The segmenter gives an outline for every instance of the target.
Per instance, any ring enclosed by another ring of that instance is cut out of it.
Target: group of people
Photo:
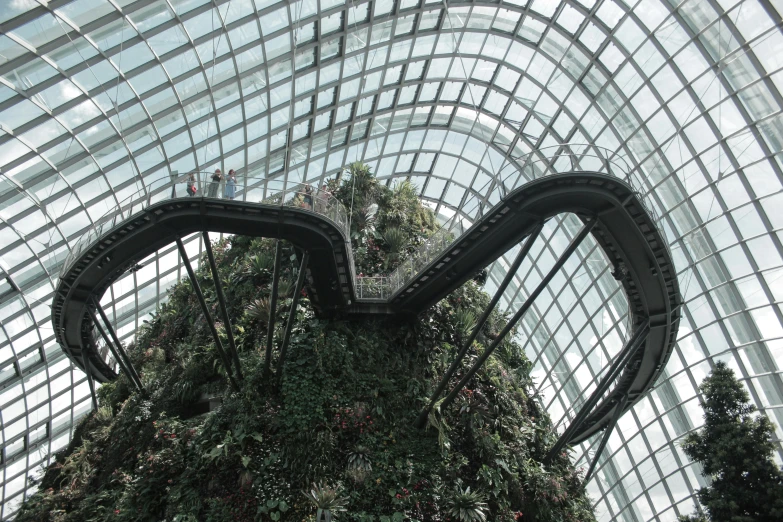
[[[233,200],[236,195],[236,179],[235,170],[230,169],[226,178],[222,196],[227,199]],[[207,196],[215,198],[218,197],[218,192],[221,184],[224,178],[220,169],[216,169],[212,175],[211,180],[208,186]],[[186,190],[188,195],[192,197],[196,195],[198,191],[198,182],[195,173],[191,173],[187,179]]]
[[[216,169],[211,176],[211,180],[207,186],[207,197],[217,198],[222,183],[224,179],[220,169]],[[227,175],[223,189],[223,198],[233,200],[236,195],[236,188],[237,184],[235,171],[232,168]],[[303,191],[298,192],[301,197],[301,207],[312,210],[314,206],[314,192],[313,187],[309,184],[305,184]],[[192,197],[198,195],[198,188],[199,184],[195,173],[190,173],[187,178],[186,187],[187,194]],[[329,193],[325,191],[324,194],[329,197]]]

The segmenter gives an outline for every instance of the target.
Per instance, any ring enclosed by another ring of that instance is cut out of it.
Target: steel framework
[[[783,149],[780,88],[781,12],[770,0],[708,1],[618,0],[539,2],[321,2],[250,4],[239,0],[207,2],[111,2],[58,0],[51,2],[7,2],[0,6],[1,88],[0,189],[0,382],[3,435],[2,519],[11,516],[28,491],[27,480],[67,443],[73,423],[91,406],[84,376],[59,352],[49,318],[39,307],[50,301],[63,256],[107,200],[119,201],[151,176],[224,163],[286,182],[323,180],[355,158],[370,163],[382,179],[411,178],[438,212],[472,221],[495,199],[492,187],[506,158],[553,143],[581,141],[607,146],[630,161],[660,212],[686,298],[682,311],[686,325],[675,356],[650,397],[620,421],[621,435],[589,486],[597,506],[607,517],[629,522],[672,519],[697,507],[693,494],[704,482],[677,450],[677,440],[700,423],[697,386],[716,357],[731,360],[760,410],[783,425],[778,274],[783,254],[777,216],[783,169],[775,157]],[[575,256],[587,268],[532,308],[520,324],[548,411],[564,419],[617,347],[614,338],[625,331],[620,292],[589,247]],[[174,248],[168,246],[107,291],[102,303],[125,341],[183,273]],[[544,230],[545,246],[535,259],[545,262],[573,223],[567,218]],[[503,281],[508,258],[490,269],[489,289]],[[530,276],[519,276],[511,285],[525,296]],[[513,292],[498,304],[504,310],[518,299]],[[282,145],[291,143],[286,166]]]

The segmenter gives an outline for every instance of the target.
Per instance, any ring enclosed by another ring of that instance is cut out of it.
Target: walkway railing
[[[361,276],[356,276],[355,283],[355,295],[358,300],[386,300],[388,295],[389,279],[387,276]]]
[[[660,220],[654,207],[648,201],[642,190],[644,185],[634,176],[628,163],[614,151],[594,146],[574,144],[566,144],[557,146],[543,148],[524,156],[516,158],[514,163],[507,163],[501,170],[500,180],[494,182],[500,190],[501,197],[505,197],[515,189],[531,181],[557,174],[580,171],[596,172],[616,177],[632,186],[647,210],[656,223]],[[383,299],[388,299],[405,286],[417,274],[433,261],[468,229],[459,220],[460,216],[458,211],[447,223],[404,260],[400,264],[388,277],[377,283],[383,286],[379,292]],[[479,209],[479,215],[472,217],[474,223],[484,213]]]
[[[328,218],[342,230],[346,237],[350,237],[350,225],[348,213],[343,205],[326,191],[310,190],[308,186],[263,178],[239,178],[232,189],[223,181],[213,183],[210,172],[194,172],[175,179],[167,178],[154,181],[125,199],[95,222],[97,223],[74,244],[63,266],[67,268],[85,248],[122,221],[152,205],[168,199],[195,198],[225,198],[268,205],[294,206],[312,211]],[[659,216],[643,191],[643,183],[635,177],[629,164],[613,151],[595,146],[576,144],[567,144],[539,149],[502,166],[499,176],[492,181],[494,188],[499,190],[501,198],[530,181],[558,174],[579,171],[597,172],[618,178],[632,186],[654,220],[658,222]],[[453,217],[413,252],[408,255],[393,272],[385,276],[356,277],[354,283],[355,295],[358,300],[387,301],[433,261],[469,228],[460,222],[461,214],[458,210]],[[484,209],[480,208],[473,220],[482,216]]]
[[[308,186],[301,184],[287,184],[287,190],[283,191],[284,182],[265,178],[240,178],[235,182],[233,187],[224,180],[215,183],[211,179],[212,172],[194,172],[192,178],[189,174],[173,179],[168,177],[153,181],[124,199],[112,209],[108,210],[89,230],[76,241],[65,260],[63,270],[71,265],[76,258],[90,245],[121,222],[162,201],[178,199],[224,199],[278,206],[292,206],[315,212],[333,221],[344,234],[349,238],[349,223],[347,211],[341,203],[324,191],[313,190],[308,193]]]
[[[655,207],[648,199],[643,180],[639,178],[639,173],[633,169],[623,157],[617,155],[615,151],[596,146],[580,144],[564,144],[556,146],[546,147],[516,158],[516,164],[508,163],[500,172],[511,167],[511,171],[501,175],[503,196],[522,185],[533,180],[559,173],[582,171],[596,172],[619,178],[632,187],[650,215],[657,224],[660,219]]]

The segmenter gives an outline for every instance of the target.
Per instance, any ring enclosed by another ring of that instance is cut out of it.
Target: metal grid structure
[[[369,163],[382,179],[410,178],[440,216],[464,227],[502,195],[497,182],[509,159],[564,142],[589,143],[609,149],[633,168],[655,209],[674,256],[685,302],[678,347],[656,389],[621,419],[588,487],[601,520],[668,521],[697,508],[694,492],[704,481],[677,444],[682,436],[702,424],[697,386],[717,359],[735,368],[757,405],[776,424],[778,462],[783,456],[783,311],[782,217],[783,149],[783,41],[780,0],[517,0],[508,2],[411,0],[136,0],[13,0],[0,3],[0,415],[2,434],[2,519],[11,518],[54,453],[68,444],[74,423],[91,408],[88,384],[53,341],[49,307],[59,268],[72,246],[93,221],[149,181],[196,169],[235,168],[242,179],[265,176],[282,184],[319,183],[355,159]],[[524,318],[519,338],[532,361],[542,400],[560,431],[590,392],[607,360],[617,353],[625,336],[626,302],[595,242],[586,241]],[[184,275],[175,245],[152,256],[108,291],[101,302],[123,340],[130,338],[145,315],[165,299],[165,289]],[[548,223],[501,303],[514,310],[579,228],[576,218],[567,215]],[[513,250],[491,267],[487,290],[493,292],[514,256]],[[185,242],[189,258],[197,259],[203,247],[197,235]],[[576,449],[577,465],[591,460],[592,439]]]

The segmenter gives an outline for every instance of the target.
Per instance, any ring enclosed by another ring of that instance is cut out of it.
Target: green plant
[[[337,513],[346,511],[347,498],[342,496],[342,489],[341,485],[331,486],[324,484],[319,484],[313,483],[309,491],[303,492],[306,498],[317,510],[316,521],[321,521],[330,522]]]
[[[357,197],[363,204],[374,200],[376,194],[378,190],[379,185],[369,166],[365,165],[360,162],[353,162],[348,167],[349,178],[345,180],[344,185],[346,189],[350,189],[356,201]],[[355,205],[355,208],[360,208],[364,205]]]
[[[372,202],[365,202],[363,206],[355,210],[353,214],[353,221],[352,225],[359,234],[372,227],[376,219],[377,205]]]
[[[372,467],[368,448],[360,445],[355,448],[354,451],[350,452],[348,458],[348,469],[372,470]]]
[[[278,299],[284,299],[291,296],[291,292],[292,293],[295,286],[295,281],[288,279],[280,278],[278,285]]]
[[[287,503],[283,500],[270,499],[258,509],[258,512],[264,514],[268,514],[272,521],[277,521],[281,520],[283,516],[290,508]]]
[[[250,256],[244,264],[243,272],[251,276],[256,277],[266,275],[274,268],[274,257],[270,254],[263,253]]]
[[[755,407],[750,404],[750,396],[731,370],[724,362],[719,361],[712,372],[699,387],[705,400],[703,406],[705,423],[702,429],[687,436],[683,445],[685,453],[702,466],[704,475],[711,479],[711,484],[699,490],[698,495],[711,520],[716,522],[726,520],[769,522],[783,520],[783,473],[772,460],[774,449],[772,441],[775,431],[773,425],[765,415],[754,417]]]
[[[268,324],[271,307],[271,303],[269,298],[258,298],[251,301],[245,308],[245,317],[251,324],[255,324],[265,326]]]
[[[62,479],[69,489],[74,490],[82,487],[86,485],[93,475],[95,470],[90,458],[95,449],[95,444],[89,440],[85,440],[83,445],[77,450],[67,457],[62,467],[61,475]]]
[[[286,463],[290,470],[291,475],[299,479],[310,481],[317,478],[329,475],[333,468],[334,454],[336,446],[336,440],[333,434],[328,430],[320,430],[315,432],[311,431],[305,431],[293,434],[290,439],[292,443],[287,446],[284,452]]]
[[[347,469],[346,471],[349,477],[358,483],[363,483],[367,478],[372,470],[372,464],[369,456],[370,450],[365,446],[359,445],[354,450],[349,453],[348,458]]]
[[[391,254],[399,254],[407,242],[406,234],[397,227],[389,227],[381,233],[382,238]]]
[[[458,338],[460,342],[469,336],[477,323],[476,313],[472,310],[464,307],[460,307],[455,311],[454,315],[456,331]]]
[[[458,485],[455,489],[446,499],[446,506],[448,514],[456,520],[460,522],[485,522],[487,518],[488,507],[484,496],[468,487],[464,489]]]

